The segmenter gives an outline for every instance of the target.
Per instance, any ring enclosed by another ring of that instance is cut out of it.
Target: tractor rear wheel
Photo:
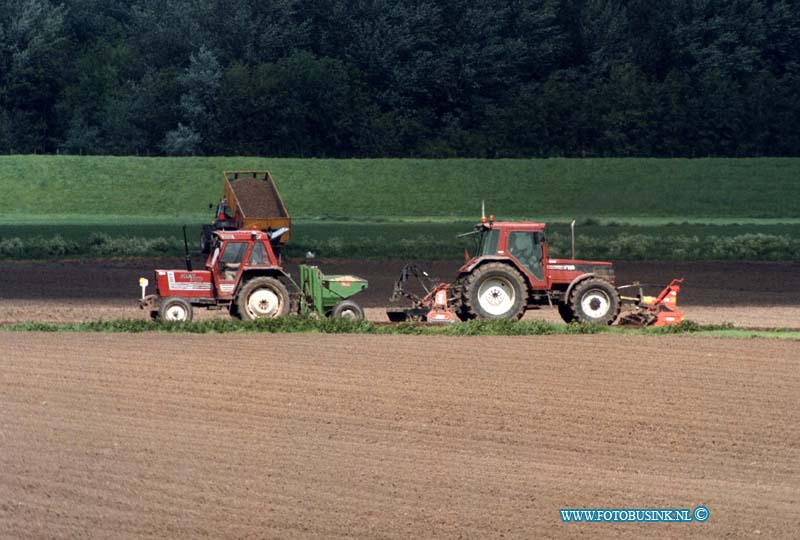
[[[575,313],[569,305],[565,303],[557,303],[558,312],[562,319],[566,323],[570,323],[574,322],[575,318]]]
[[[290,296],[284,284],[277,279],[270,277],[255,277],[244,284],[239,293],[236,301],[238,314],[245,320],[254,320],[264,318],[274,318],[288,314],[290,307]]]
[[[192,305],[185,299],[178,297],[168,297],[161,300],[159,311],[159,317],[165,321],[184,322],[188,322],[192,320],[193,316],[193,312]]]
[[[614,323],[620,313],[620,302],[618,293],[615,287],[605,280],[593,278],[581,282],[575,286],[570,296],[569,306],[574,313],[575,321],[582,322],[610,325]]]
[[[333,318],[339,318],[355,320],[363,320],[365,316],[363,308],[359,304],[354,301],[345,299],[337,303],[330,312],[330,316]]]
[[[470,318],[507,320],[520,318],[524,310],[527,287],[522,276],[511,266],[501,263],[489,263],[478,268],[463,279],[461,312],[463,317]]]

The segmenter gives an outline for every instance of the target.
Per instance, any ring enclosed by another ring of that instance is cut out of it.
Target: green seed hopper
[[[364,318],[363,308],[357,303],[349,298],[367,288],[368,280],[352,275],[325,275],[317,266],[300,265],[300,286],[304,301],[301,302],[301,314],[307,314],[315,312],[321,316],[327,316],[360,319]]]

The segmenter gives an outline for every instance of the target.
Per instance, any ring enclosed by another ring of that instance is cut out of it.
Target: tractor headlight
[[[142,276],[139,280],[139,284],[141,289],[141,296],[142,300],[144,300],[146,293],[146,288],[147,288],[149,284],[149,280],[143,277]]]

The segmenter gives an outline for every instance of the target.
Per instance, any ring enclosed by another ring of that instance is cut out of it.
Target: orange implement
[[[635,310],[627,314],[620,319],[620,325],[645,326],[665,326],[682,323],[684,319],[683,313],[678,309],[677,296],[684,278],[674,279],[655,297],[642,295],[640,285],[640,293],[635,299]]]

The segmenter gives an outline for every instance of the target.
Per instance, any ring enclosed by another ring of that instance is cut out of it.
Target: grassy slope
[[[474,219],[484,198],[488,210],[504,218],[590,217],[687,219],[704,221],[719,218],[800,218],[800,159],[590,159],[500,160],[319,160],[244,158],[142,158],[120,157],[0,156],[0,199],[6,223],[17,218],[40,221],[42,216],[70,221],[137,221],[136,216],[157,216],[160,220],[209,219],[208,203],[216,200],[221,192],[221,171],[225,169],[271,169],[292,215],[297,218],[340,217],[359,219],[414,217]]]

